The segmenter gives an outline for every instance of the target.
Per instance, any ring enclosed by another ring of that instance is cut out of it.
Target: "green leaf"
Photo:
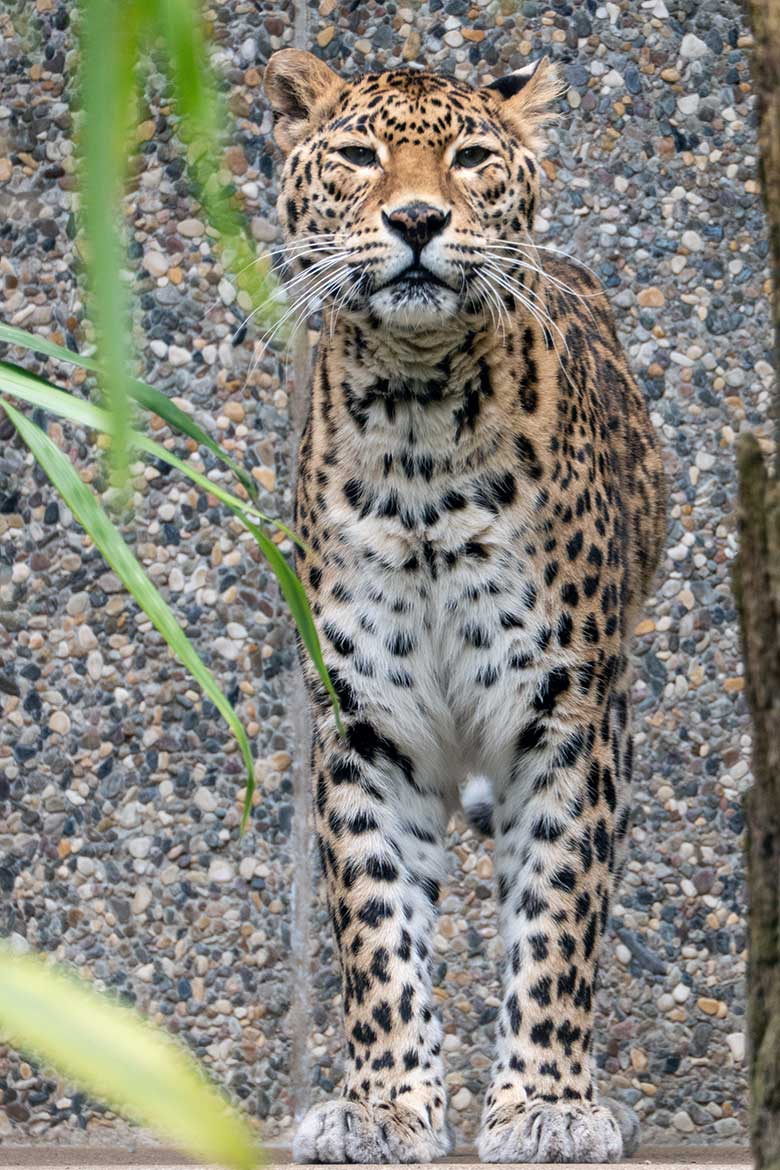
[[[91,429],[110,432],[112,424],[111,417],[107,411],[86,400],[50,385],[38,375],[6,362],[0,362],[0,387],[22,400]]]
[[[0,341],[37,353],[69,363],[74,364],[91,371],[98,371],[99,367],[97,362],[94,358],[86,357],[54,342],[47,338],[41,337],[20,328],[0,322]]]
[[[280,551],[266,535],[245,516],[241,516],[242,521],[254,537],[267,559],[278,581],[305,647],[332,702],[338,731],[343,735],[344,729],[340,714],[340,702],[325,664],[317,631],[304,589],[299,579]]]
[[[41,377],[14,365],[0,361],[0,386],[8,393],[28,403],[89,428],[112,435],[112,420],[108,412],[88,401],[53,386]],[[305,551],[311,551],[306,543],[284,523],[265,514],[211,480],[157,442],[138,432],[131,430],[127,437],[129,445],[156,459],[162,460],[186,475],[189,479],[239,513],[258,519],[275,527]]]
[[[339,700],[325,664],[318,635],[305,592],[298,578],[278,548],[254,522],[256,518],[274,525],[306,551],[311,550],[295,533],[279,521],[269,518],[211,481],[161,445],[141,434],[131,431],[128,436],[130,445],[157,459],[163,460],[186,475],[200,487],[225,503],[250,532],[266,558],[277,579],[303,643],[332,702],[338,730],[343,734]],[[92,404],[50,385],[35,375],[4,363],[0,363],[0,385],[4,390],[29,403],[87,427],[110,434],[111,420],[107,412]],[[246,825],[254,792],[254,775],[250,769],[242,819],[242,829]],[[72,468],[55,446],[51,444],[73,476]],[[10,406],[0,398],[0,405],[9,410]],[[90,498],[94,502],[93,494],[85,488]],[[33,427],[38,434],[44,434]]]
[[[256,500],[258,495],[257,487],[250,474],[226,453],[215,440],[199,427],[186,412],[182,410],[163,393],[144,382],[132,378],[127,385],[128,394],[140,405],[161,417],[171,428],[187,435],[200,445],[207,447],[218,458],[234,472],[251,497]],[[62,346],[21,329],[0,323],[0,341],[67,362],[96,373],[101,373],[97,361],[77,354]]]
[[[119,273],[122,266],[122,196],[129,152],[130,113],[135,100],[135,69],[138,57],[140,8],[136,0],[81,0],[82,14],[80,90],[85,111],[81,147],[81,193],[83,201],[90,294],[90,311],[95,323],[102,374],[101,386],[115,421],[111,460],[114,483],[122,489],[127,480],[127,452],[126,433],[129,428],[130,315],[127,295]]]
[[[152,1128],[201,1161],[246,1170],[258,1165],[260,1157],[250,1130],[215,1087],[211,1086],[189,1053],[164,1032],[151,1026],[133,1011],[114,1002],[33,955],[14,955],[4,946],[0,950],[0,1035],[5,1041],[54,1067],[57,1073],[127,1117]]]
[[[130,384],[130,394],[140,405],[162,418],[170,427],[187,435],[201,445],[206,447],[233,471],[252,499],[257,499],[258,493],[257,486],[250,474],[222,449],[217,441],[213,439],[194,422],[186,412],[182,410],[164,394],[144,382],[136,380]]]
[[[166,462],[181,472],[200,487],[225,503],[250,532],[266,558],[277,579],[303,643],[332,702],[338,729],[343,734],[338,697],[324,661],[318,635],[305,592],[297,576],[275,544],[255,523],[256,519],[272,524],[307,552],[311,551],[306,543],[282,522],[268,517],[212,481],[161,445],[144,435],[131,430],[128,435],[130,445],[152,457]],[[0,388],[22,400],[91,429],[111,434],[112,421],[108,413],[95,405],[49,384],[41,378],[15,366],[0,362]],[[244,807],[242,826],[246,824],[254,791],[254,777],[250,775]],[[0,405],[7,406],[0,398]],[[65,466],[72,471],[65,459]]]
[[[239,745],[246,769],[248,792],[254,788],[253,762],[249,742],[245,731],[232,706],[220,689],[215,679],[180,626],[173,612],[151,582],[92,492],[80,479],[67,459],[47,435],[6,401],[0,400],[1,405],[31,452],[71,511],[90,536],[111,567],[150,619],[180,661],[190,672],[229,725]]]

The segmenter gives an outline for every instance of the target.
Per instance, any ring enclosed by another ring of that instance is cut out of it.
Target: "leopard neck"
[[[524,428],[541,442],[555,420],[557,396],[557,367],[546,347],[542,329],[537,322],[511,321],[505,334],[488,328],[460,332],[456,344],[434,344],[427,338],[413,351],[420,364],[399,362],[395,345],[374,337],[359,323],[342,319],[321,337],[313,379],[312,432],[328,440],[343,458],[357,466],[372,465],[380,476],[382,461],[392,453],[401,456],[406,449],[424,450],[443,466],[473,468],[481,465],[504,441],[518,414],[524,414]],[[422,353],[428,353],[429,363],[422,364]]]
[[[389,331],[367,317],[345,316],[339,318],[325,348],[355,375],[355,389],[359,394],[361,386],[382,383],[391,395],[456,398],[462,395],[485,359],[500,349],[500,339],[491,326],[476,320],[457,320],[436,331],[418,332]]]

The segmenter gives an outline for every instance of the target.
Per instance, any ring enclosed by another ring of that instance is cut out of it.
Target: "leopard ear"
[[[312,54],[301,50],[285,49],[272,54],[266,67],[263,81],[264,89],[275,115],[275,138],[283,152],[287,153],[302,139],[313,122],[333,105],[346,83],[323,62]]]
[[[533,148],[538,144],[539,132],[554,116],[551,106],[564,92],[565,86],[557,74],[556,68],[546,56],[522,68],[496,80],[484,87],[484,92],[489,92],[499,104],[503,115]]]

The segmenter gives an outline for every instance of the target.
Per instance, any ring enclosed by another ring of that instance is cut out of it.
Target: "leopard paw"
[[[414,1110],[398,1103],[366,1103],[340,1099],[323,1103],[310,1109],[298,1127],[293,1143],[292,1158],[297,1163],[392,1163],[429,1162],[448,1153],[451,1148],[451,1140],[446,1128],[434,1130],[428,1122]]]
[[[482,1162],[547,1163],[599,1163],[619,1161],[623,1155],[623,1143],[620,1126],[610,1109],[604,1106],[532,1101],[526,1105],[504,1105],[491,1110],[484,1119],[478,1142],[479,1155]]]

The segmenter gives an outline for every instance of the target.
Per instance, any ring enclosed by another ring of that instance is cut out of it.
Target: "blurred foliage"
[[[241,1170],[250,1170],[260,1162],[260,1154],[250,1130],[183,1047],[164,1032],[151,1026],[139,1014],[108,999],[63,971],[33,955],[20,955],[0,946],[0,1038],[53,1067],[57,1073],[132,1121],[148,1126],[199,1160]]]
[[[116,422],[110,454],[116,486],[123,486],[127,475],[129,379],[133,359],[128,298],[120,273],[124,257],[123,200],[129,162],[135,147],[135,130],[145,68],[151,58],[168,74],[173,86],[179,136],[186,154],[187,172],[207,223],[216,234],[215,245],[224,267],[250,299],[257,321],[266,327],[278,323],[283,306],[268,258],[261,259],[236,203],[231,183],[223,179],[221,163],[228,119],[211,69],[198,0],[81,0],[81,99],[83,123],[81,138],[81,193],[88,260],[91,317],[96,329],[102,390]]]

